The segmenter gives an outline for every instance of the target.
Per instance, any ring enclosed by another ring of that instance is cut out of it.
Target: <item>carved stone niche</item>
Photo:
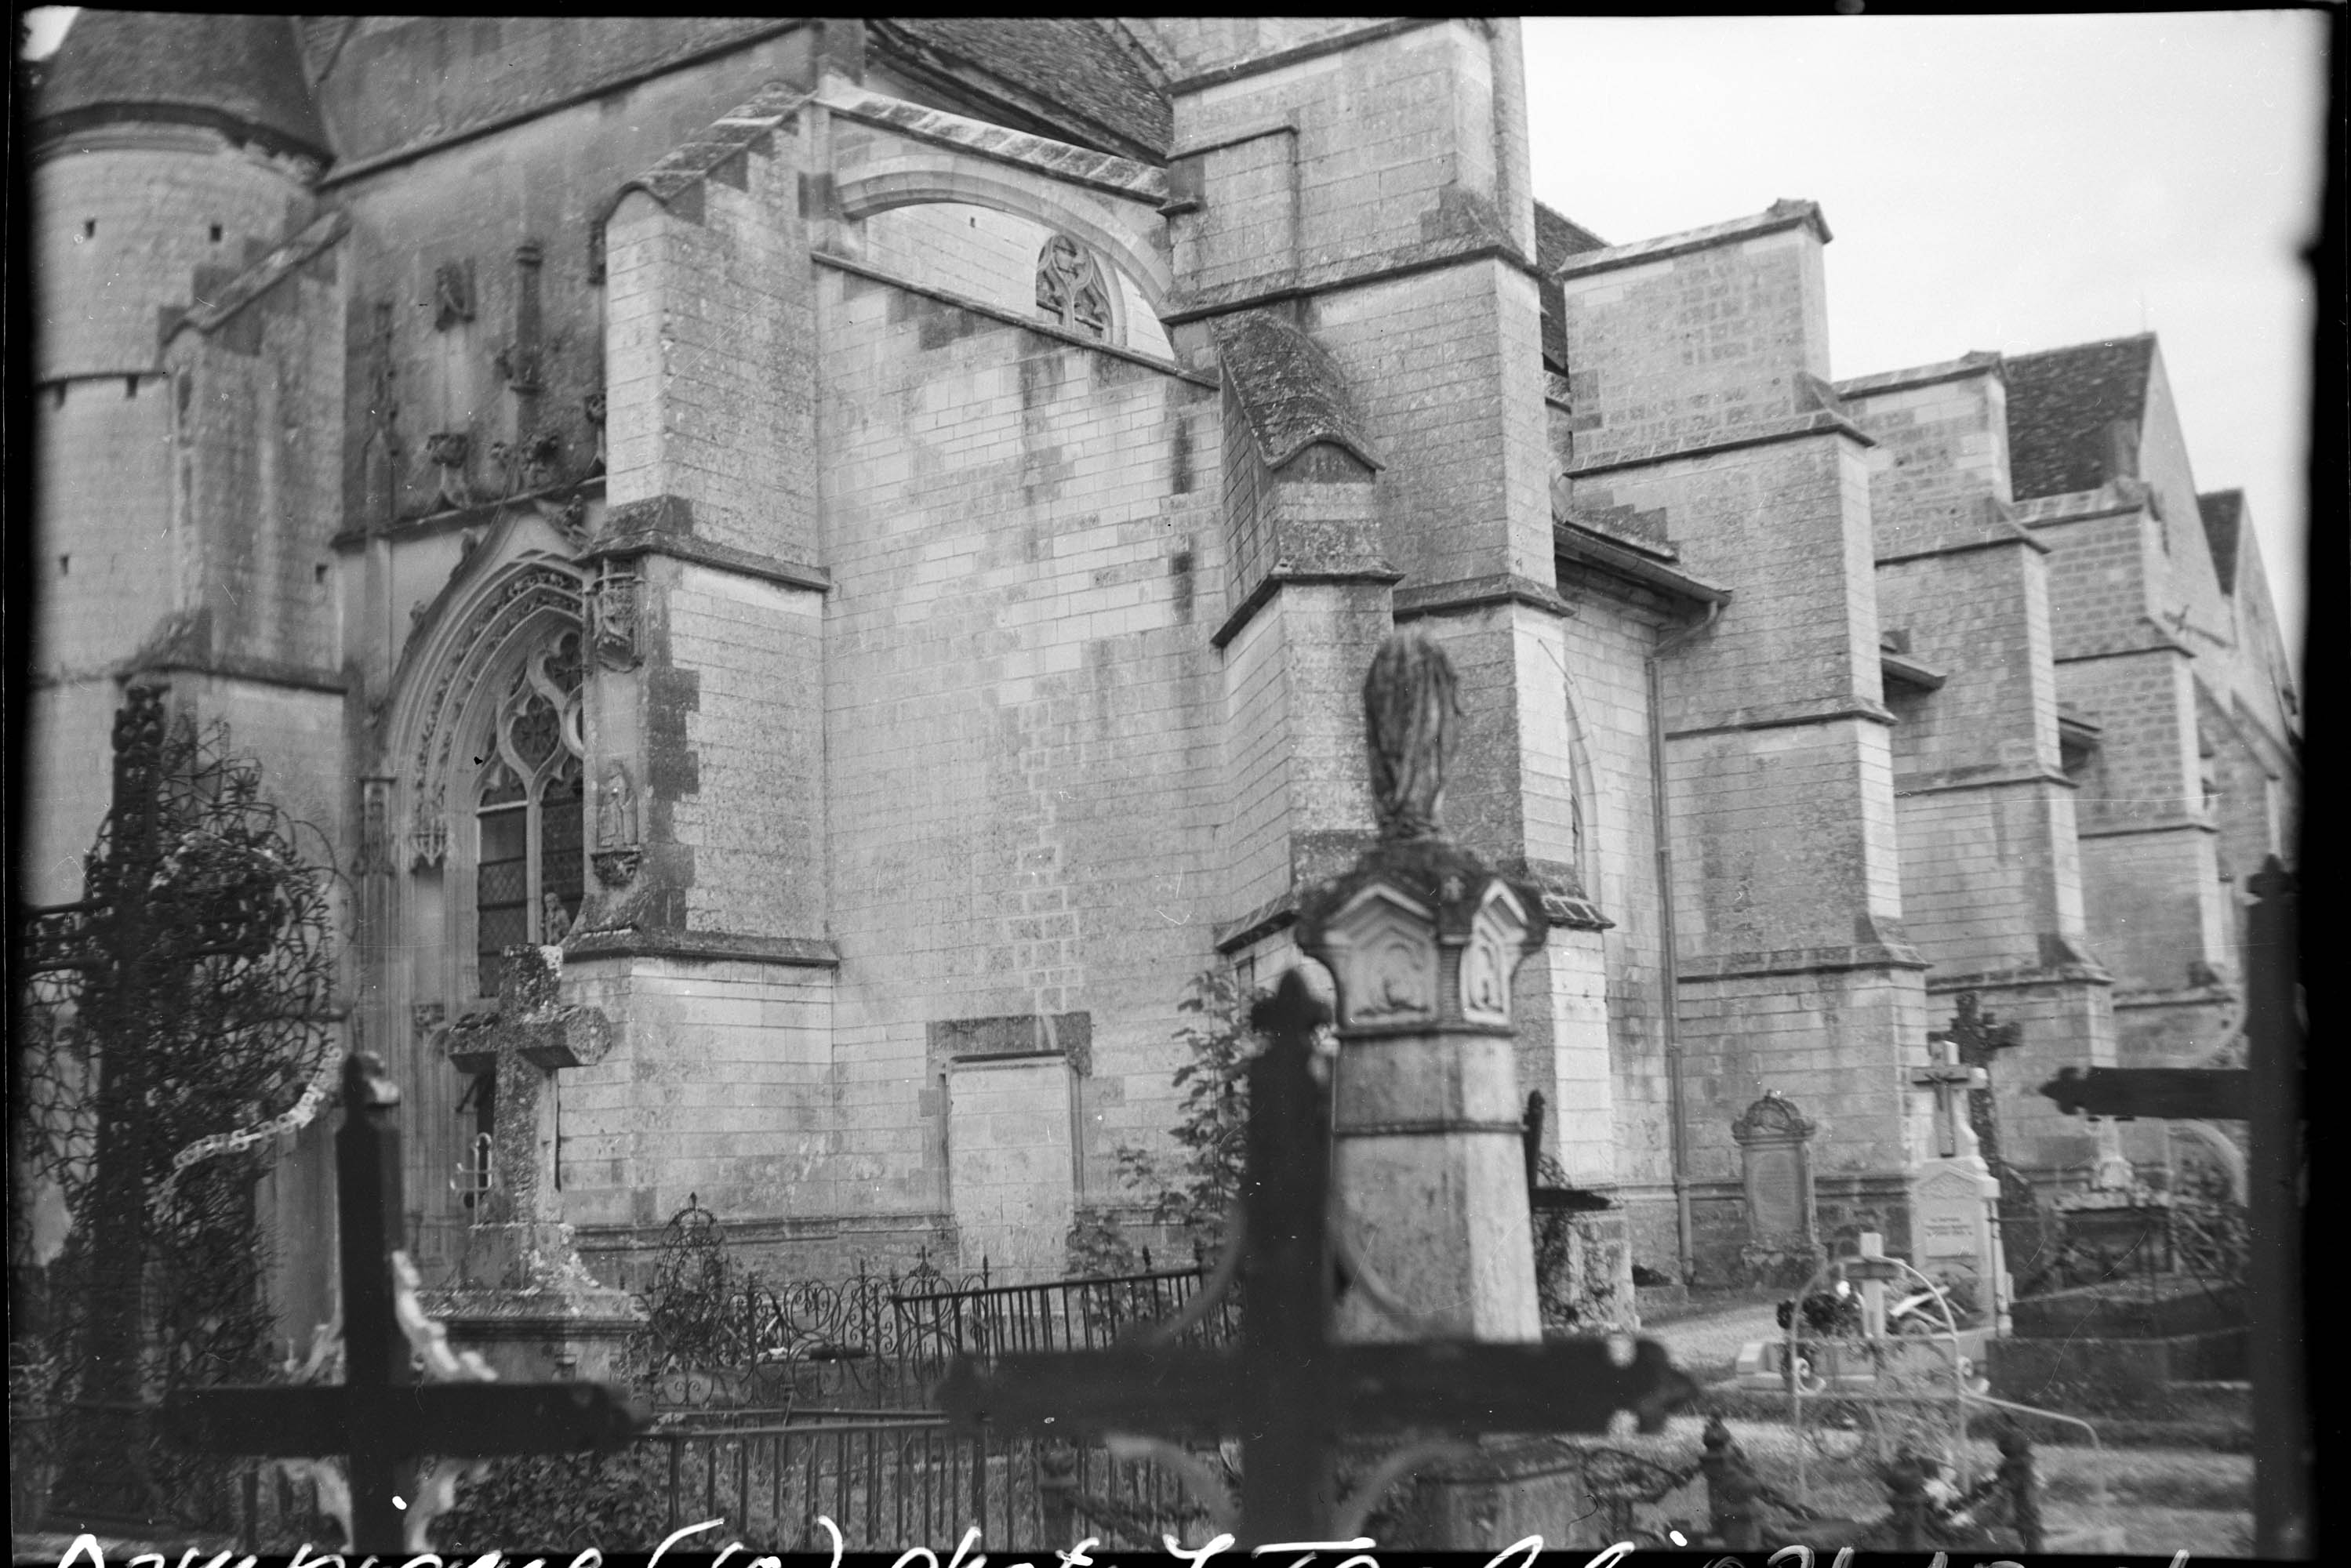
[[[1392,887],[1376,883],[1361,890],[1327,923],[1323,936],[1324,956],[1332,970],[1341,1011],[1340,1027],[1352,1030],[1389,1027],[1422,1029],[1437,1021],[1441,970],[1434,910]]]
[[[603,667],[620,672],[633,668],[642,661],[639,641],[641,585],[632,560],[604,560],[589,599],[591,644]]]
[[[1820,1248],[1809,1144],[1816,1128],[1786,1096],[1774,1089],[1754,1103],[1731,1124],[1731,1135],[1740,1148],[1750,1241],[1742,1255],[1750,1267],[1770,1273],[1809,1272]]]
[[[1510,1027],[1512,1021],[1510,987],[1513,974],[1523,956],[1531,925],[1525,909],[1507,884],[1498,881],[1490,884],[1472,920],[1461,954],[1459,970],[1460,1005],[1463,1018],[1468,1022]]]

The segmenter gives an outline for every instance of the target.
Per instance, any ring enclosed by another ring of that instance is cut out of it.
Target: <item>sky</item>
[[[2158,335],[2199,490],[2243,489],[2297,671],[2304,617],[2309,371],[2315,289],[2300,253],[2317,230],[2325,115],[2325,18],[2314,12],[2245,11],[2064,16],[1526,19],[1523,26],[1535,196],[1614,245],[1647,239],[1761,212],[1780,197],[1818,201],[1835,239],[1825,248],[1831,362],[1837,379],[1939,361],[1976,350],[2019,353],[2152,330]]]
[[[1835,239],[1826,249],[1832,366],[1839,378],[1949,360],[1973,349],[2022,353],[2153,329],[2158,336],[2199,490],[2243,489],[2297,671],[2304,612],[2309,357],[2315,290],[2299,253],[2316,230],[2325,118],[2325,17],[2313,11],[1996,16],[1527,19],[1523,30],[1536,196],[1613,244],[1650,238],[1759,212],[1782,196],[1820,202]],[[72,8],[42,6],[25,14],[34,56],[53,50]]]

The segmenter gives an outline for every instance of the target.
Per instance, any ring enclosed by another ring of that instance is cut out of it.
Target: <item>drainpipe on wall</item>
[[[1653,791],[1655,849],[1660,915],[1661,1017],[1668,1079],[1672,1182],[1677,1206],[1677,1263],[1682,1285],[1689,1285],[1694,1267],[1693,1219],[1690,1204],[1683,1056],[1678,1033],[1678,967],[1670,829],[1667,806],[1661,666],[1663,659],[1715,625],[1721,612],[1720,601],[1709,602],[1705,620],[1661,640],[1644,662],[1650,718],[1649,738]]]

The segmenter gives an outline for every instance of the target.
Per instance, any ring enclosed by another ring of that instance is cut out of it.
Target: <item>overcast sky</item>
[[[1782,196],[1820,202],[1835,239],[1825,248],[1832,364],[1838,379],[1949,360],[1972,349],[2020,353],[2153,329],[2158,336],[2199,490],[2243,489],[2297,667],[2304,615],[2310,336],[2315,292],[2299,251],[2316,232],[2325,115],[2325,19],[2314,12],[2252,12],[1975,17],[1529,18],[1524,25],[1535,195],[1614,245],[1756,214]]]
[[[1756,213],[1782,196],[1819,201],[1837,238],[1826,248],[1833,371],[1840,378],[1948,360],[1971,350],[2022,352],[2152,329],[2158,333],[2200,490],[2244,490],[2297,668],[2304,612],[2309,347],[2314,289],[2298,253],[2315,230],[2325,104],[2325,19],[2314,11],[1963,17],[1531,18],[1524,24],[1536,195],[1614,244],[1639,240]],[[53,50],[71,9],[44,6],[27,13],[33,54]]]

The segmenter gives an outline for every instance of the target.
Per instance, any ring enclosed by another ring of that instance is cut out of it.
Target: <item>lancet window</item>
[[[581,639],[578,630],[568,630],[522,661],[492,714],[480,756],[475,799],[475,977],[478,995],[496,995],[505,946],[559,942],[578,916],[584,889],[584,781],[580,723]]]

